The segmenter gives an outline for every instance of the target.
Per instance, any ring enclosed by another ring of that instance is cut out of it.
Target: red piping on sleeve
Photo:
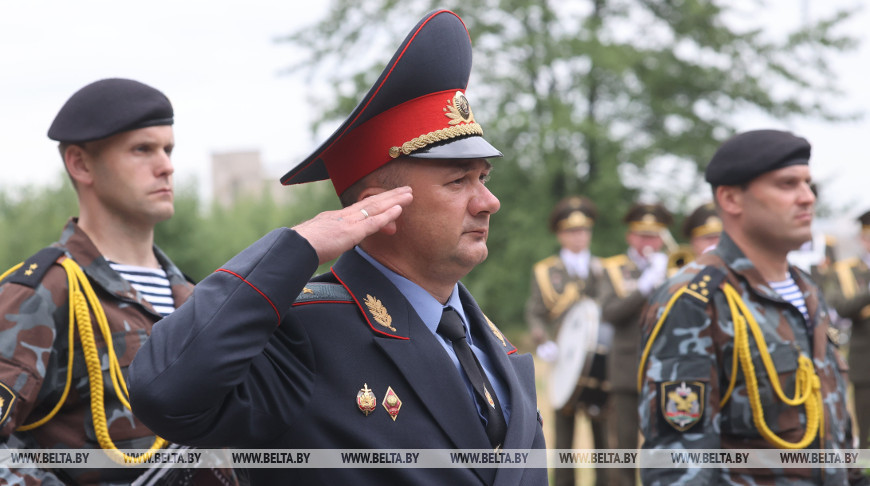
[[[224,272],[232,275],[238,278],[248,285],[263,297],[268,302],[275,312],[278,318],[279,324],[280,322],[281,316],[277,308],[274,304],[264,293],[251,283],[244,278],[234,272],[226,269],[220,268],[214,272]]]

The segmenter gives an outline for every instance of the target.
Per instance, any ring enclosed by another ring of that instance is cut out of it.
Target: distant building
[[[287,201],[290,197],[291,191],[280,184],[278,175],[268,174],[264,169],[259,151],[231,151],[212,154],[212,192],[214,200],[225,207],[233,206],[240,198],[252,198],[257,199],[268,193],[274,201],[281,203]]]

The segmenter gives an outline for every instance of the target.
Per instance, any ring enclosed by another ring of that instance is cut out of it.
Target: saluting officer
[[[164,93],[135,80],[113,78],[96,81],[75,92],[58,112],[48,132],[49,138],[58,142],[60,154],[77,196],[80,212],[65,225],[59,240],[27,259],[19,269],[3,280],[0,289],[0,328],[4,337],[0,374],[0,433],[4,447],[51,449],[104,449],[115,458],[119,449],[145,449],[166,444],[131,413],[121,380],[138,349],[150,333],[153,324],[170,313],[190,296],[193,286],[165,254],[154,244],[154,225],[173,216],[173,107]],[[51,470],[0,470],[1,484],[128,484],[144,469],[55,468]],[[216,471],[223,482],[235,481],[227,471]],[[91,294],[94,300],[85,305],[84,297]]]
[[[532,269],[531,292],[526,304],[525,314],[539,357],[548,362],[555,362],[560,354],[555,341],[566,313],[582,298],[596,299],[600,280],[604,277],[601,260],[592,254],[589,249],[595,220],[598,215],[594,203],[586,197],[572,196],[560,200],[553,209],[549,219],[549,228],[556,236],[560,245],[560,252],[536,263]],[[554,421],[555,449],[574,449],[575,416],[579,412],[584,412],[590,420],[594,449],[608,449],[606,419],[603,399],[591,403],[575,400],[567,403],[556,411]],[[574,468],[557,468],[554,473],[556,485],[575,485]],[[599,468],[596,472],[596,484],[606,484],[604,470]],[[606,396],[604,379],[589,385],[603,390],[597,397]],[[549,383],[548,386],[576,386],[571,383]]]
[[[663,235],[672,221],[672,214],[662,205],[636,203],[624,215],[624,222],[627,226],[626,239],[628,246],[627,253],[603,259],[605,274],[600,291],[602,306],[602,320],[613,325],[614,332],[613,343],[607,359],[607,376],[611,387],[610,396],[613,434],[616,439],[616,447],[620,449],[636,449],[638,444],[638,425],[636,414],[638,395],[634,379],[638,362],[639,320],[648,297],[666,278],[668,256],[662,252],[664,245]],[[618,484],[634,484],[636,477],[636,469],[626,467],[612,471],[618,478]]]
[[[282,178],[285,185],[330,179],[345,208],[323,213],[292,228],[275,229],[198,284],[190,301],[159,324],[130,369],[132,408],[150,426],[169,439],[195,445],[293,449],[541,449],[545,447],[535,391],[533,358],[518,351],[484,314],[459,280],[486,258],[490,218],[499,208],[499,201],[486,187],[492,164],[486,159],[502,155],[485,140],[465,95],[471,64],[471,42],[463,21],[451,11],[439,10],[426,15],[410,32],[372,88],[338,130],[309,157]],[[426,468],[408,467],[250,470],[253,484],[408,484],[485,484],[546,485],[546,468]],[[330,272],[311,279],[318,266],[340,256]]]
[[[837,285],[829,285],[824,288],[826,298],[841,318],[850,319],[852,324],[849,342],[848,362],[853,390],[859,445],[861,449],[867,449],[870,442],[870,394],[870,210],[856,218],[861,226],[859,239],[862,246],[862,252],[858,257],[842,260],[834,263],[833,267]]]
[[[642,321],[643,336],[641,362],[636,380],[642,396],[639,412],[645,448],[683,449],[852,448],[852,424],[847,409],[845,364],[826,334],[831,321],[819,291],[807,275],[788,263],[786,255],[810,238],[815,198],[810,188],[810,143],[792,133],[775,130],[757,130],[740,133],[724,142],[711,159],[704,176],[711,186],[724,229],[717,247],[687,265],[654,294]],[[720,468],[642,469],[641,476],[644,484],[846,484],[848,479],[860,480],[860,471],[834,468],[800,469],[746,469],[730,465]]]

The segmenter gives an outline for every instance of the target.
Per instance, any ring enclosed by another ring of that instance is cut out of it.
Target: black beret
[[[767,129],[743,132],[732,137],[724,142],[715,153],[706,169],[705,180],[713,186],[744,184],[764,173],[793,165],[808,165],[811,147],[807,140],[788,132]]]
[[[94,82],[82,88],[72,95],[59,111],[48,131],[48,138],[59,142],[78,143],[102,139],[126,131],[147,127],[173,124],[173,108],[168,98],[161,92],[149,86],[133,80],[112,78]]]
[[[597,217],[597,209],[593,202],[587,198],[582,196],[571,196],[563,199],[557,203],[551,213],[549,221],[549,227],[552,232],[563,230],[579,228],[592,228]]]

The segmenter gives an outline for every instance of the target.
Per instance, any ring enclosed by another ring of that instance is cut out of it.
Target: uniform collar
[[[565,248],[562,248],[559,253],[565,267],[569,274],[585,279],[589,274],[589,268],[591,256],[591,252],[587,249],[577,253],[575,253]]]
[[[107,291],[122,299],[133,300],[151,311],[151,305],[131,286],[129,282],[112,269],[86,233],[78,225],[78,218],[73,217],[68,221],[63,230],[58,244],[66,250],[91,280]],[[192,287],[182,273],[158,247],[153,246],[154,254],[166,274],[173,291],[173,296],[177,306],[187,298],[192,291]]]
[[[717,248],[711,252],[721,258],[728,267],[743,278],[761,295],[773,300],[781,301],[782,299],[778,292],[772,289],[749,258],[742,251],[726,232],[722,232]],[[794,265],[789,265],[789,273],[797,285],[805,294],[809,285],[802,273]]]
[[[428,292],[417,284],[391,270],[376,260],[357,245],[354,250],[370,263],[386,277],[399,291],[405,298],[427,327],[435,334],[440,321],[444,306]],[[447,305],[453,307],[460,315],[467,330],[467,319],[460,300],[458,290],[458,284],[455,284]]]

